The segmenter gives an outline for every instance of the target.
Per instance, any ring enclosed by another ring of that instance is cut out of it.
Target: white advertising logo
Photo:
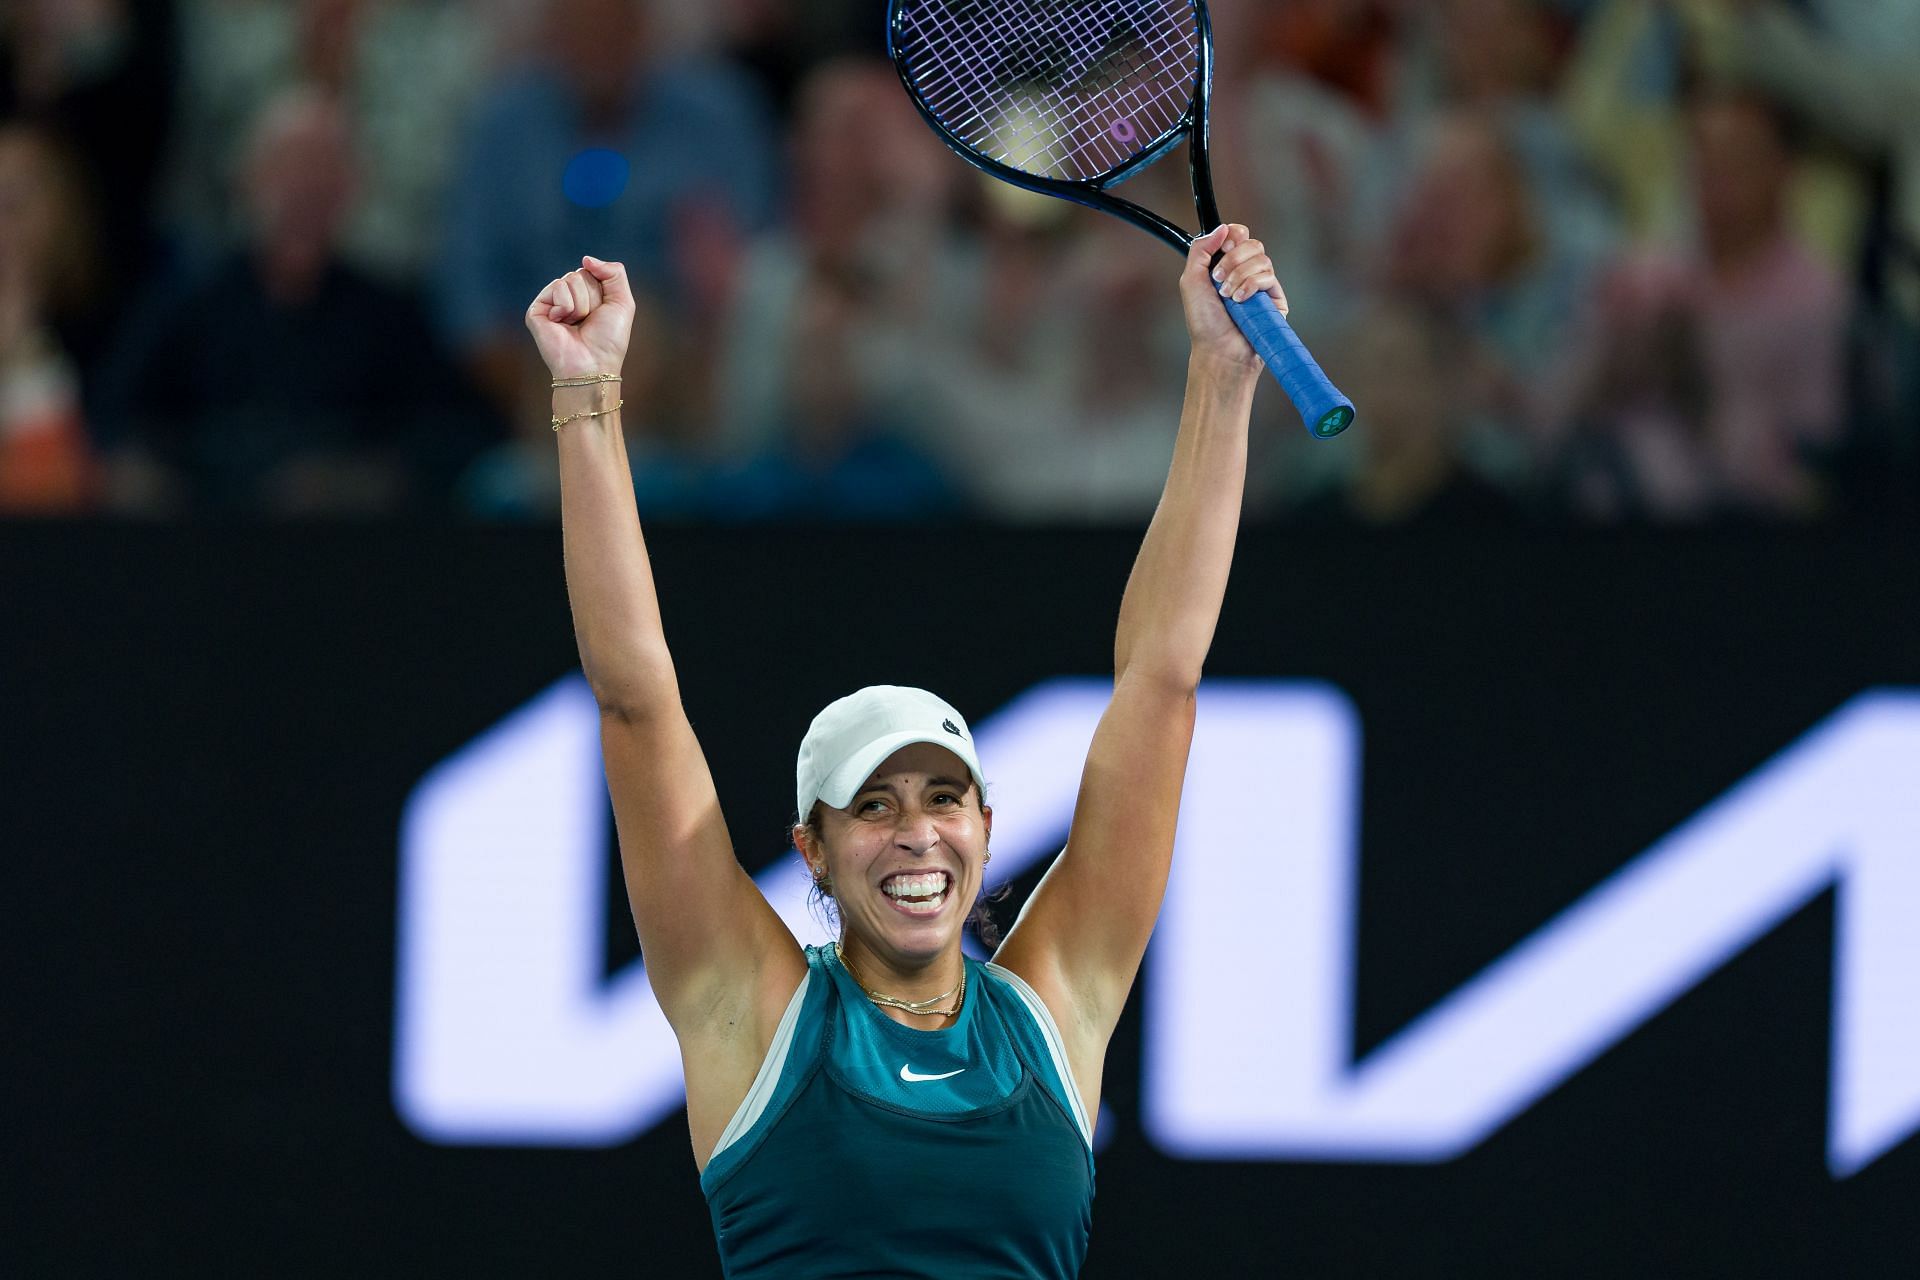
[[[1828,1165],[1836,1178],[1851,1175],[1920,1128],[1920,693],[1880,692],[1855,699],[1357,1063],[1351,1060],[1360,729],[1349,701],[1330,687],[1295,682],[1206,682],[1181,812],[1176,868],[1150,958],[1141,1117],[1159,1148],[1187,1158],[1433,1162],[1466,1152],[1828,888],[1838,886]],[[598,709],[578,676],[561,682],[435,769],[409,798],[402,824],[394,1080],[396,1109],[420,1137],[447,1144],[610,1145],[631,1139],[682,1105],[679,1050],[637,963],[606,980],[602,947],[610,815],[601,768]],[[1087,747],[1112,689],[1109,681],[1066,679],[1042,684],[974,726],[996,809],[995,867],[1013,877],[1056,852],[1065,837]],[[759,887],[802,941],[821,941],[796,856],[760,874]],[[1252,1021],[1219,1004],[1221,972],[1264,990],[1268,1017]],[[1260,867],[1260,892],[1244,890],[1248,866]]]

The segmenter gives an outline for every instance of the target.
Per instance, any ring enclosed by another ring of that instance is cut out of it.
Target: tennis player
[[[821,710],[799,747],[794,843],[840,919],[837,943],[803,950],[736,860],[704,756],[683,710],[639,522],[621,430],[619,382],[635,306],[624,268],[592,257],[542,291],[525,317],[553,377],[566,574],[583,668],[600,706],[604,755],[627,885],[649,979],[681,1046],[694,1154],[728,1277],[1072,1277],[1088,1249],[1093,1183],[1092,1139],[1107,1045],[1131,989],[1165,891],[1202,670],[1223,598],[1239,521],[1251,403],[1262,366],[1214,295],[1284,297],[1262,244],[1232,225],[1194,243],[1179,285],[1192,342],[1186,398],[1167,483],[1120,604],[1113,697],[1092,740],[1068,840],[988,965],[963,956],[962,927],[984,892],[993,815],[967,721],[928,691],[885,686],[863,689]]]

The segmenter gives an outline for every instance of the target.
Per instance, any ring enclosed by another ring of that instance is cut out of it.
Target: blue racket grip
[[[1319,439],[1330,439],[1345,430],[1356,416],[1352,402],[1331,383],[1267,293],[1258,293],[1243,303],[1221,298],[1233,320],[1283,388],[1311,433]]]

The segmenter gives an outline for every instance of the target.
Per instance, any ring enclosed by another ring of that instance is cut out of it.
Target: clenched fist
[[[582,267],[550,283],[530,305],[525,320],[554,379],[563,379],[591,374],[620,372],[625,359],[635,315],[635,301],[624,266],[588,256],[582,259]]]

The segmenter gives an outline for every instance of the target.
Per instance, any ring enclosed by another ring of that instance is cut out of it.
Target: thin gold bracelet
[[[561,427],[578,420],[593,418],[614,413],[621,409],[624,404],[624,399],[620,399],[613,407],[596,411],[590,411],[577,413],[563,417],[556,416],[552,418],[552,430],[557,433]]]
[[[582,375],[576,378],[558,379],[552,381],[551,387],[555,389],[573,387],[591,386],[622,381],[620,374],[603,374]]]

